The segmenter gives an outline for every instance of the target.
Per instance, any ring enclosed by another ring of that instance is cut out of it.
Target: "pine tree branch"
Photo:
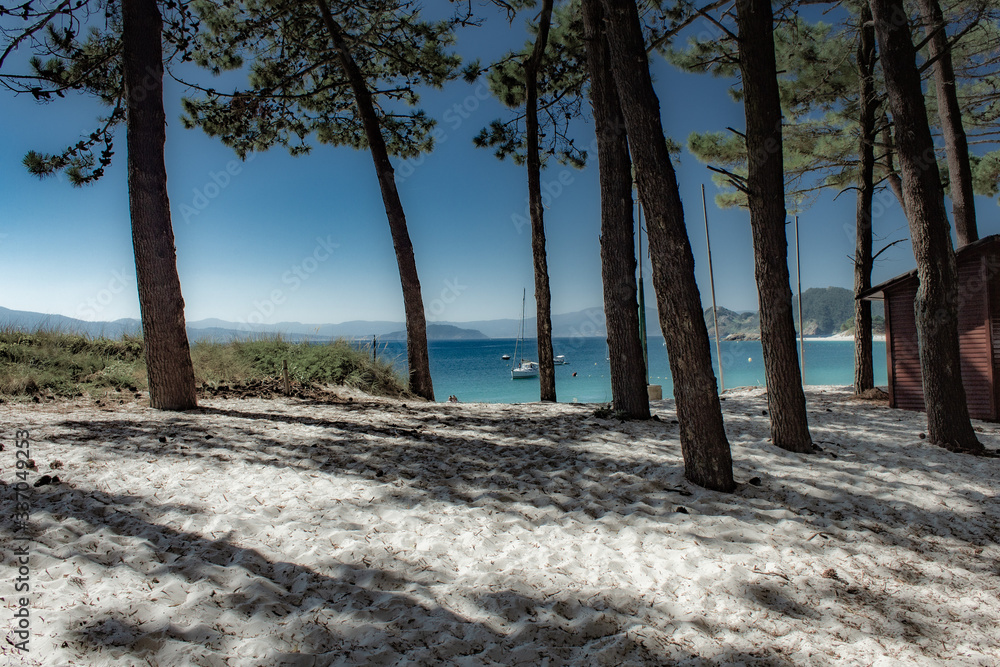
[[[30,38],[40,30],[47,26],[52,19],[57,15],[67,13],[65,10],[70,7],[70,0],[63,0],[57,7],[47,14],[38,22],[24,30],[14,39],[10,43],[0,56],[0,68],[1,70],[7,57],[25,40]]]
[[[903,239],[899,239],[890,243],[884,247],[872,256],[872,263],[883,253],[890,248],[909,239]]]
[[[945,49],[940,53],[934,57],[928,59],[917,69],[922,76],[925,71],[931,67],[944,55],[950,53],[956,44],[967,34],[973,29],[978,26],[978,22],[973,22],[957,33],[949,40]],[[922,40],[921,45],[927,43],[939,32],[944,30],[944,26],[941,26],[929,34]]]
[[[727,170],[709,165],[706,166],[709,170],[725,176],[733,187],[743,193],[748,195],[749,193],[746,183],[746,178]]]
[[[690,25],[697,17],[705,12],[714,10],[734,0],[717,0],[702,8],[695,10],[695,13],[690,15],[674,26],[668,31],[655,40],[653,40],[647,48],[647,53],[651,53],[658,48],[664,43],[670,40],[674,37],[682,30]]]
[[[718,27],[722,31],[731,39],[738,42],[738,37],[720,22],[710,15],[703,9],[696,9],[695,12],[702,16]]]

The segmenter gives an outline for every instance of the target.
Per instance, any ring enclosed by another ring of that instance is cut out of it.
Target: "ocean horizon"
[[[436,401],[443,402],[453,395],[463,402],[520,403],[539,401],[538,378],[512,380],[510,373],[516,339],[505,339],[429,341],[430,365]],[[553,338],[554,354],[566,356],[567,364],[556,366],[556,393],[559,402],[606,403],[611,401],[610,369],[606,339],[601,337]],[[805,385],[853,385],[853,339],[806,339],[804,347]],[[721,375],[714,341],[711,347],[714,371],[721,390],[742,386],[765,386],[765,375],[760,341],[721,341],[722,371]],[[662,385],[664,398],[672,397],[673,384],[663,337],[650,337],[648,341],[650,383]],[[381,359],[392,361],[402,374],[406,374],[406,349],[403,341],[386,341],[378,344],[377,353]],[[876,386],[887,384],[884,341],[873,341],[873,352]],[[523,358],[537,361],[537,342],[527,338]],[[512,355],[510,360],[501,359],[504,354]]]

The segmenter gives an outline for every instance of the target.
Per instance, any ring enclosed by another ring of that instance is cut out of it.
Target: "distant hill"
[[[841,332],[845,324],[854,317],[854,293],[850,290],[838,287],[829,287],[825,288],[811,288],[804,291],[802,295],[803,327],[804,333],[809,336],[827,336]],[[872,306],[873,317],[883,317],[883,304],[879,301],[873,301]],[[798,321],[798,312],[797,301],[793,296],[793,313],[797,327]]]
[[[137,334],[141,332],[141,322],[137,319],[128,318],[107,322],[90,322],[60,315],[55,315],[26,311],[19,311],[0,307],[0,326],[13,328],[28,331],[42,329],[84,334],[96,337],[103,336],[110,338],[117,338],[125,334]]]
[[[854,296],[851,290],[837,287],[807,289],[802,294],[803,328],[805,335],[820,337],[833,335],[853,326],[854,306]],[[747,312],[737,313],[724,308],[719,308],[719,334],[722,339],[733,336],[759,337],[760,327],[759,312]],[[704,310],[710,337],[714,338],[714,326],[711,308]],[[798,298],[793,294],[792,309],[796,332],[798,329]],[[875,301],[872,305],[873,318],[883,317],[883,307],[881,302]]]
[[[753,337],[759,335],[760,325],[758,312],[735,312],[721,307],[717,309],[720,340],[724,340],[728,337],[740,334],[749,334]],[[705,318],[710,338],[715,338],[715,324],[711,307],[705,310]]]
[[[427,334],[428,340],[480,340],[490,338],[477,330],[460,328],[455,326],[431,323],[427,325]],[[381,340],[406,340],[406,330],[400,330],[380,336]]]
[[[389,321],[352,321],[335,324],[319,323],[282,322],[274,324],[251,325],[214,318],[187,322],[190,342],[206,339],[224,340],[278,334],[289,340],[327,341],[336,338],[361,338],[370,340],[373,335],[383,340],[405,340],[405,323]],[[853,293],[843,287],[810,288],[803,293],[804,331],[809,336],[826,336],[835,334],[853,325]],[[124,334],[140,334],[142,324],[136,319],[122,319],[111,322],[91,322],[63,316],[0,308],[0,326],[24,330],[51,329],[97,336],[118,337]],[[467,340],[516,337],[520,324],[520,319],[498,319],[468,322],[434,322],[428,324],[428,338],[434,340]],[[552,315],[552,335],[557,338],[578,337],[607,337],[604,308],[596,307],[570,313]],[[736,335],[752,338],[759,335],[759,317],[757,312],[738,312],[719,307],[720,338]],[[650,336],[659,337],[661,333],[656,308],[646,308],[647,331]],[[535,317],[525,318],[524,327],[526,337],[534,339],[536,330]],[[705,316],[710,338],[715,336],[711,309],[706,309]],[[876,300],[873,304],[873,316],[880,319],[883,314],[882,304]],[[797,323],[797,302],[793,297],[793,312]]]

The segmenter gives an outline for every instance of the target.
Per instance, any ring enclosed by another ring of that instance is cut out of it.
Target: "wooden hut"
[[[1000,235],[991,235],[956,250],[959,286],[958,315],[962,377],[967,397],[970,417],[982,420],[1000,421],[1000,392],[996,388],[996,379],[1000,377]],[[858,297],[884,301],[889,400],[892,407],[921,411],[925,409],[915,319],[914,302],[918,286],[918,273],[914,270],[877,285]]]

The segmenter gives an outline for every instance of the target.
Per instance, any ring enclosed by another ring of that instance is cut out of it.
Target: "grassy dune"
[[[10,399],[41,397],[99,396],[111,391],[142,391],[147,389],[142,338],[133,336],[112,339],[45,330],[32,332],[0,330],[0,396]],[[258,338],[225,342],[201,341],[193,345],[191,351],[198,386],[203,389],[225,386],[236,386],[281,378],[282,361],[287,361],[291,380],[301,385],[345,385],[378,395],[400,396],[407,394],[406,384],[388,360],[373,361],[371,348],[357,347],[342,339],[323,344],[292,343],[277,337]]]

